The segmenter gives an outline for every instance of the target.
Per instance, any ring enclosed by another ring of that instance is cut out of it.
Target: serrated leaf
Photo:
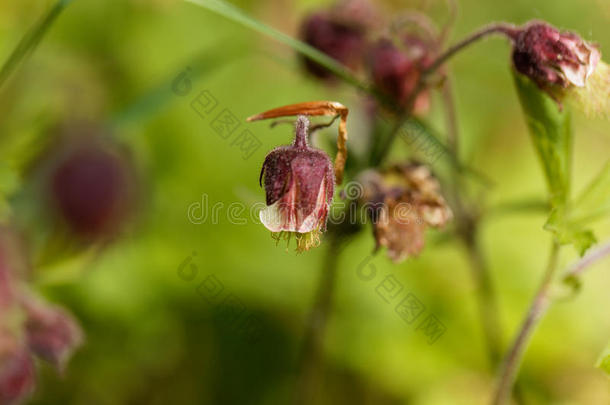
[[[575,222],[583,224],[592,222],[605,216],[610,214],[610,162],[608,162],[601,171],[585,189],[572,206],[570,213],[571,220]]]
[[[516,72],[513,72],[516,87],[532,140],[543,167],[551,198],[551,205],[561,210],[557,214],[566,213],[563,209],[567,203],[570,190],[570,179],[572,148],[572,134],[570,122],[570,114],[566,111],[561,111],[558,104],[526,77]]]

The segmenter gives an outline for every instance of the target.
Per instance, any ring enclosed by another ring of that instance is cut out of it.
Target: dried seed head
[[[394,262],[400,262],[411,256],[416,256],[424,247],[424,233],[427,227],[443,227],[452,217],[452,213],[440,192],[440,185],[425,166],[415,164],[396,165],[383,172],[369,171],[360,176],[364,191],[361,203],[368,212],[373,224],[373,231],[377,249],[383,246],[388,249],[388,255]]]
[[[333,196],[335,179],[331,160],[323,151],[310,147],[307,141],[309,121],[305,116],[298,116],[295,127],[295,139],[292,145],[279,147],[270,152],[265,159],[260,175],[261,185],[264,177],[264,184],[267,208],[260,213],[260,218],[265,227],[275,234],[276,239],[283,238],[289,239],[293,233],[297,242],[297,250],[302,251],[318,245],[320,233],[325,229],[328,212]]]
[[[565,89],[573,86],[578,87],[584,87],[588,79],[595,70],[600,60],[601,55],[596,45],[589,43],[572,32],[562,32],[548,24],[541,22],[533,22],[526,25],[517,35],[513,51],[512,58],[516,70],[530,78],[543,90],[550,91],[557,87]]]

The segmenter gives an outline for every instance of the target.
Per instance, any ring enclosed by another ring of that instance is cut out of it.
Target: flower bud
[[[303,41],[334,59],[349,68],[353,69],[357,69],[362,59],[363,51],[365,44],[365,29],[359,24],[336,18],[330,13],[319,12],[311,15],[304,20],[301,30],[301,37]],[[305,69],[314,76],[321,79],[329,79],[333,77],[332,72],[310,59],[304,56],[303,61]]]
[[[42,302],[32,297],[25,297],[23,303],[27,318],[25,324],[26,335],[28,344],[33,353],[52,364],[58,371],[62,372],[73,353],[82,343],[83,339],[83,334],[77,322],[67,312],[62,309]]]
[[[572,86],[584,87],[587,80],[595,70],[600,60],[601,55],[596,45],[586,42],[577,35],[570,32],[561,32],[557,29],[543,22],[532,22],[524,27],[516,36],[512,57],[516,70],[530,78],[543,90],[550,91],[555,87],[566,89]]]
[[[425,243],[424,234],[427,227],[443,227],[452,217],[452,213],[440,192],[440,185],[425,166],[413,164],[395,166],[383,172],[371,171],[365,172],[361,177],[364,192],[361,200],[372,221],[377,250],[384,245],[388,250],[388,256],[395,262],[400,262],[411,256],[415,256],[421,252]]]
[[[380,39],[370,50],[369,61],[372,79],[377,88],[399,107],[406,107],[418,85],[422,72],[431,61],[431,51],[428,44],[416,37],[410,36],[403,37],[404,48],[399,47],[389,39],[385,38]],[[413,103],[413,108],[416,113],[423,113],[428,109],[429,101],[429,92],[425,90],[419,93]]]
[[[260,213],[260,218],[265,227],[271,231],[277,240],[282,237],[288,240],[294,235],[297,241],[297,251],[305,251],[320,244],[320,234],[326,227],[327,216],[333,196],[335,179],[331,160],[323,151],[310,147],[307,140],[309,120],[304,116],[299,116],[296,121],[296,136],[293,144],[289,146],[277,147],[266,156],[260,175],[261,185],[264,176],[264,184],[267,208]]]
[[[122,227],[130,213],[133,195],[134,175],[126,158],[116,146],[108,142],[92,137],[84,136],[80,139],[71,139],[61,152],[58,163],[52,170],[50,178],[50,192],[56,211],[70,229],[79,236],[89,239],[93,239],[112,235]]]

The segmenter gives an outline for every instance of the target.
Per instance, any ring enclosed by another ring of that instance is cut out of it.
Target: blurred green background
[[[264,156],[272,147],[290,142],[291,130],[286,125],[272,130],[265,124],[246,124],[263,145],[247,160],[238,148],[211,130],[212,116],[200,117],[189,104],[204,89],[240,119],[273,107],[308,100],[338,100],[353,110],[348,129],[355,148],[365,129],[358,93],[348,87],[327,87],[305,76],[292,50],[187,2],[169,0],[73,1],[57,21],[34,54],[3,89],[0,101],[0,147],[31,151],[41,147],[51,126],[83,118],[113,125],[116,138],[130,149],[142,177],[141,207],[132,228],[94,259],[84,255],[35,274],[36,287],[53,301],[71,308],[86,332],[86,343],[76,354],[62,378],[41,364],[41,377],[32,404],[282,404],[290,401],[299,349],[320,272],[324,246],[299,256],[276,245],[265,228],[241,214],[247,224],[231,223],[226,214],[231,203],[253,204],[265,201],[257,180]],[[316,404],[400,404],[433,405],[486,403],[494,385],[494,373],[488,369],[472,278],[462,252],[455,242],[435,243],[437,234],[430,231],[428,245],[420,257],[395,266],[382,253],[371,259],[379,274],[373,281],[363,282],[355,272],[375,246],[368,228],[347,247],[341,258],[334,305],[324,345],[325,369]],[[473,47],[451,61],[463,144],[462,157],[495,181],[485,205],[545,196],[544,180],[526,130],[509,71],[509,44],[495,37]],[[606,261],[587,274],[581,294],[552,306],[526,353],[520,379],[529,404],[610,404],[610,380],[594,366],[610,335],[610,270]],[[545,214],[516,213],[488,218],[484,227],[484,245],[500,300],[504,345],[510,342],[536,288],[548,254],[550,235],[542,230]],[[599,42],[603,54],[610,54],[610,3],[606,0],[517,0],[509,2],[459,0],[459,14],[451,42],[492,21],[524,22],[540,18]],[[575,116],[574,189],[580,191],[605,163],[610,149],[609,123]],[[390,273],[446,326],[446,333],[432,345],[415,326],[406,324],[376,292],[376,287]],[[53,2],[37,0],[19,0],[0,3],[0,55],[7,56],[26,32]],[[286,0],[234,1],[254,17],[295,36],[299,22],[306,12],[331,2]],[[208,302],[197,293],[197,286],[212,274],[224,285],[223,297],[232,294],[239,301],[234,312]],[[40,229],[32,225],[32,206],[43,202],[24,191],[13,198],[13,213],[35,240]],[[210,218],[199,225],[189,220],[188,209],[206,195],[210,207],[223,203],[217,223]],[[234,326],[233,317],[241,304],[260,328],[260,338],[253,343]],[[204,72],[191,77],[192,90],[184,97],[171,92],[172,80],[188,67]],[[395,1],[395,6],[431,9],[439,24],[446,18],[441,1],[425,8],[423,2]],[[198,272],[192,281],[181,280],[176,270],[190,257]],[[443,121],[436,96],[430,122],[442,131]],[[595,228],[600,241],[610,237],[610,223],[606,221]],[[570,248],[561,257],[562,268],[577,257]],[[396,143],[395,158],[407,157],[402,144]],[[334,129],[324,134],[331,141]]]

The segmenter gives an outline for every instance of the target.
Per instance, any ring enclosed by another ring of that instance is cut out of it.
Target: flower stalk
[[[493,405],[502,405],[507,403],[509,397],[516,379],[523,357],[526,348],[536,328],[546,312],[551,302],[550,289],[557,269],[560,247],[558,243],[554,241],[551,250],[550,256],[547,267],[540,285],[527,314],[511,347],[506,356],[503,364],[500,369],[498,384],[494,396]]]

